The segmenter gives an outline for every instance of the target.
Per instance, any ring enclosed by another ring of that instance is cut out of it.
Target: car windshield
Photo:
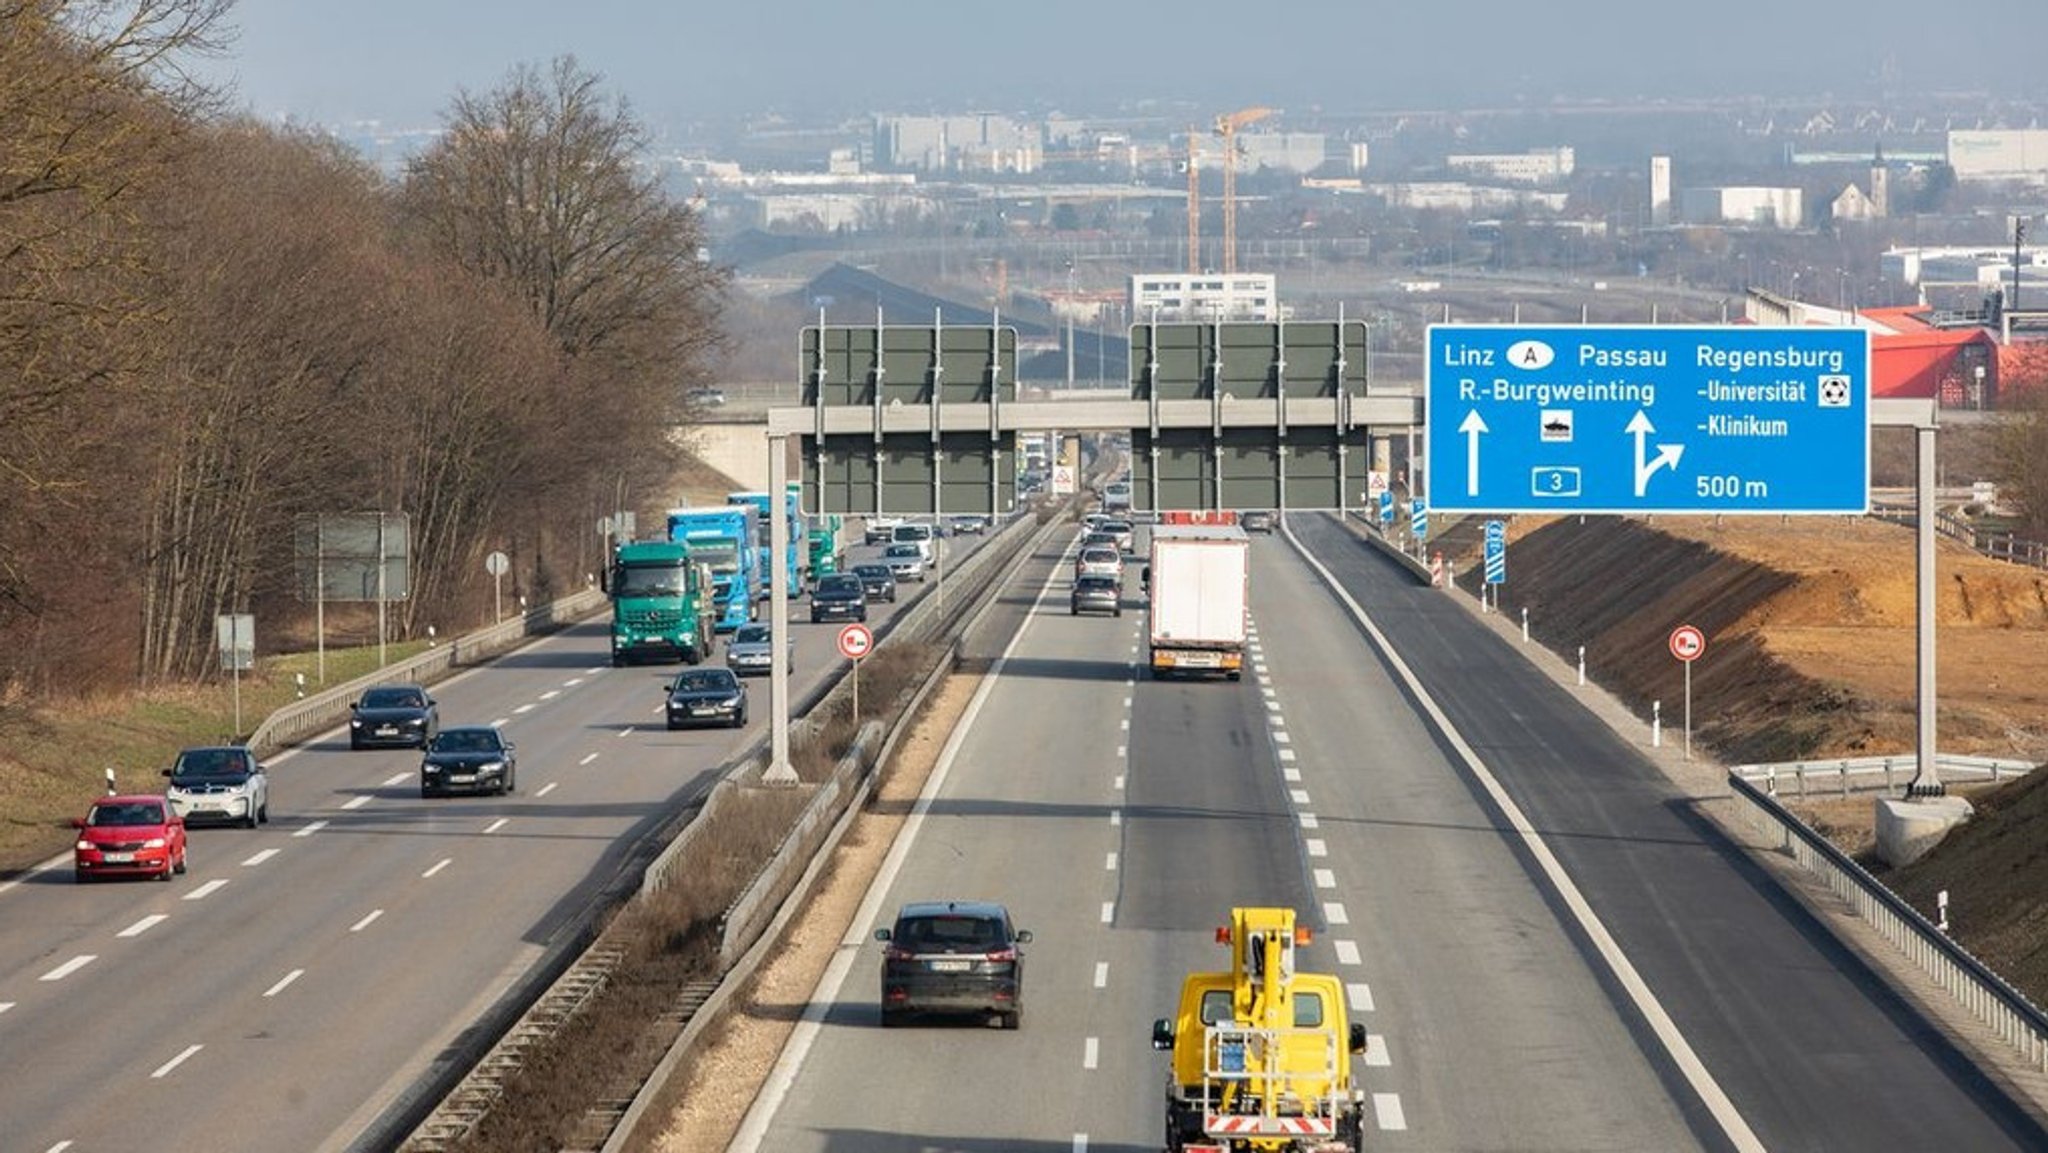
[[[962,916],[935,916],[905,919],[895,936],[912,950],[984,950],[998,948],[1004,944],[1003,928],[999,922],[986,917]]]
[[[913,558],[922,556],[921,550],[914,544],[895,544],[888,548],[886,555],[893,558],[902,557],[909,557]]]
[[[729,673],[719,670],[701,670],[685,672],[679,675],[674,686],[676,691],[689,692],[705,692],[732,688],[736,683]]]
[[[859,578],[851,575],[845,576],[835,575],[827,578],[817,586],[817,592],[844,594],[851,593],[857,593],[861,591],[861,584]]]
[[[94,827],[124,827],[161,825],[165,823],[162,805],[158,803],[143,801],[94,805],[88,818],[88,824]]]
[[[433,741],[432,750],[438,752],[495,752],[502,746],[496,730],[480,729],[442,730]]]
[[[248,767],[244,755],[234,748],[188,750],[180,754],[172,769],[172,780],[187,780],[205,778],[239,778],[246,775]]]
[[[382,688],[373,688],[366,691],[361,702],[363,707],[381,709],[421,708],[424,704],[424,698],[422,693],[414,689]]]
[[[734,633],[733,644],[767,644],[772,638],[772,626],[757,624],[743,625]]]
[[[855,566],[855,573],[862,578],[879,580],[891,576],[886,566],[867,564]]]

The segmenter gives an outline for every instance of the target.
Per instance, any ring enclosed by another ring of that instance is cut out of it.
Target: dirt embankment
[[[1707,634],[1708,648],[1693,670],[1694,738],[1728,764],[1914,752],[1916,715],[1915,556],[1912,530],[1866,519],[1662,518],[1654,522],[1604,517],[1519,521],[1510,527],[1509,570],[1501,601],[1511,620],[1527,605],[1532,635],[1567,656],[1584,643],[1589,674],[1647,717],[1652,700],[1664,701],[1666,723],[1676,723],[1684,689],[1682,668],[1666,648],[1671,628],[1689,622]],[[1869,855],[1870,796],[1816,804],[1811,819],[1917,909],[1932,915],[1938,891],[1949,891],[1951,928],[1960,942],[2040,1004],[2048,1004],[2048,770],[1998,788],[1968,791],[1978,815],[1910,869],[1887,870]],[[1943,753],[2048,761],[2048,572],[1990,560],[1943,540],[1936,559],[1937,745]]]

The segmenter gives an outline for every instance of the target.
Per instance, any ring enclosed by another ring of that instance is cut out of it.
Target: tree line
[[[482,558],[500,549],[512,557],[516,591],[540,599],[577,586],[597,563],[596,518],[660,499],[680,454],[670,434],[719,349],[722,272],[705,261],[701,220],[638,165],[644,133],[629,107],[571,59],[513,69],[497,89],[452,97],[437,141],[389,179],[322,134],[228,116],[179,63],[217,46],[229,0],[0,0],[0,368],[0,700],[158,683],[204,676],[215,664],[215,614],[253,611],[261,624],[309,618],[294,560],[294,526],[307,516],[369,510],[410,516],[411,596],[391,609],[396,636],[489,613]]]

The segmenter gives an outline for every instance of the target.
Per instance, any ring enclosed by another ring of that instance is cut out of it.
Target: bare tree
[[[2000,419],[1994,449],[1999,481],[2004,501],[2016,507],[2022,520],[2021,535],[2036,541],[2048,540],[2048,345],[2015,345],[2006,348],[2000,362]]]

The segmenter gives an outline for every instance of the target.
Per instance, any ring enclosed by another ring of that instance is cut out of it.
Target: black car
[[[1091,575],[1077,578],[1072,585],[1070,608],[1070,615],[1078,615],[1084,612],[1105,612],[1115,616],[1122,616],[1121,597],[1121,582],[1114,577]]]
[[[1239,520],[1241,529],[1247,533],[1272,534],[1276,528],[1276,520],[1273,512],[1262,510],[1250,510],[1241,513]]]
[[[886,943],[881,976],[881,1021],[884,1026],[896,1026],[908,1015],[921,1012],[990,1014],[1007,1030],[1021,1026],[1023,952],[1017,947],[1032,940],[1029,932],[1016,929],[1003,905],[978,901],[912,902],[901,907],[892,929],[876,929],[876,939]]]
[[[516,790],[516,746],[493,725],[459,725],[441,730],[427,745],[422,759],[420,789],[422,798],[461,792],[505,794]]]
[[[426,747],[440,729],[437,704],[424,687],[417,684],[390,684],[370,687],[351,705],[350,744],[352,749],[376,747]]]
[[[684,670],[667,688],[665,713],[667,728],[673,730],[685,727],[719,724],[737,728],[745,725],[747,714],[747,689],[731,669],[719,667]]]
[[[852,572],[860,579],[867,600],[894,603],[897,598],[897,585],[892,572],[886,564],[876,563],[864,563],[853,566]]]
[[[867,601],[863,578],[853,573],[835,573],[822,577],[811,591],[810,606],[811,623],[819,623],[829,620],[865,622]]]

